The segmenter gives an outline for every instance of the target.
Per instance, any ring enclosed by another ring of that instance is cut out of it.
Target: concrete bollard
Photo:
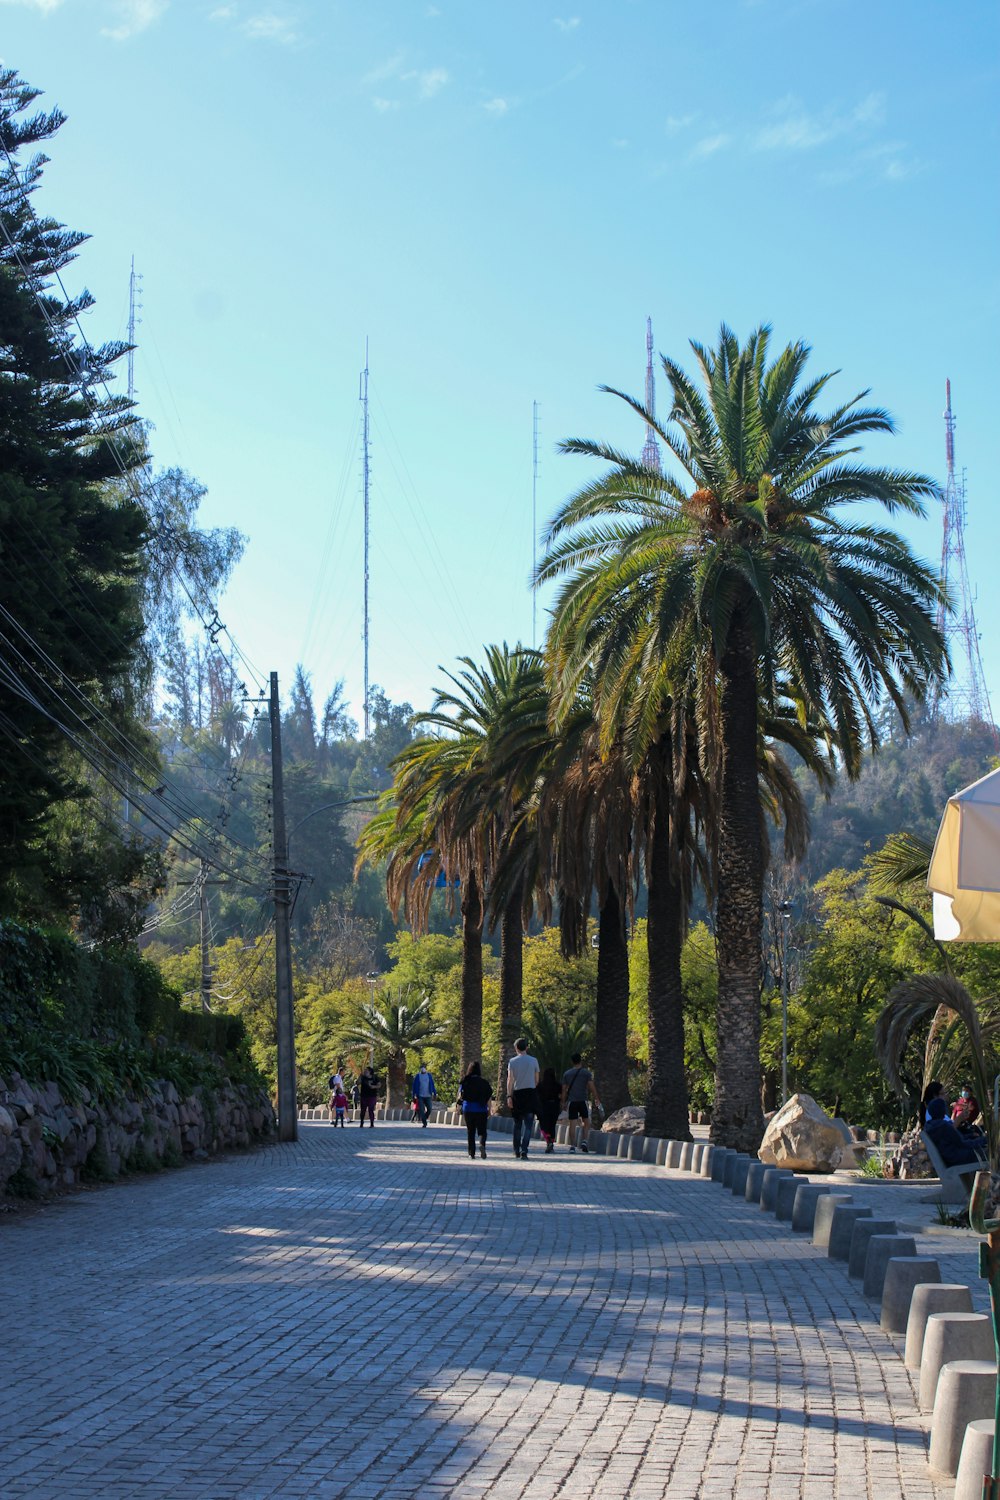
[[[589,1137],[588,1142],[590,1153],[603,1156],[607,1154],[607,1135],[605,1132],[592,1130]]]
[[[716,1148],[710,1143],[705,1143],[703,1147],[703,1152],[701,1160],[700,1170],[702,1177],[711,1180],[714,1157],[716,1153]]]
[[[671,1139],[667,1144],[666,1165],[669,1170],[675,1170],[679,1168],[682,1142]]]
[[[872,1219],[872,1209],[851,1203],[841,1206],[834,1210],[832,1215],[827,1257],[848,1262],[855,1223],[860,1219]]]
[[[726,1164],[729,1159],[735,1157],[736,1152],[727,1148],[721,1148],[714,1151],[712,1167],[712,1181],[723,1183]]]
[[[622,1133],[619,1137],[618,1150],[617,1154],[619,1159],[628,1160],[633,1138],[630,1134]]]
[[[699,1175],[703,1175],[703,1166],[705,1156],[711,1149],[707,1142],[701,1141],[695,1141],[692,1154],[691,1171]]]
[[[908,1258],[916,1256],[916,1245],[912,1236],[896,1235],[875,1235],[870,1238],[866,1256],[862,1290],[865,1297],[881,1302],[889,1261],[894,1258]]]
[[[824,1250],[828,1249],[834,1209],[839,1206],[850,1204],[853,1200],[849,1194],[831,1190],[828,1194],[820,1198],[817,1202],[813,1226],[812,1241],[815,1246]]]
[[[876,1234],[894,1235],[898,1230],[895,1221],[876,1218],[859,1219],[855,1224],[851,1239],[850,1250],[848,1258],[848,1273],[854,1279],[863,1280],[869,1239]]]
[[[995,1410],[997,1372],[996,1361],[971,1359],[946,1363],[941,1370],[934,1404],[928,1460],[930,1467],[950,1476],[956,1476],[966,1430],[970,1422],[988,1420]]]
[[[605,1154],[608,1158],[617,1156],[620,1137],[618,1133],[614,1132],[602,1132],[606,1140]]]
[[[775,1216],[777,1220],[790,1223],[792,1216],[796,1194],[805,1180],[797,1173],[779,1182],[775,1202]]]
[[[811,1183],[801,1183],[794,1197],[791,1219],[791,1225],[794,1232],[811,1234],[819,1201],[830,1193],[830,1186]]]
[[[995,1420],[990,1418],[969,1422],[966,1427],[958,1466],[955,1490],[953,1500],[981,1500],[983,1479],[991,1471]]]
[[[762,1211],[774,1212],[776,1205],[778,1187],[781,1181],[793,1176],[792,1172],[788,1169],[765,1167],[759,1200],[759,1205]]]
[[[638,1134],[634,1134],[629,1139],[627,1159],[631,1161],[642,1161],[645,1143],[645,1136]]]
[[[900,1334],[907,1332],[912,1296],[917,1284],[940,1284],[941,1276],[939,1263],[931,1257],[915,1255],[911,1257],[894,1257],[888,1260],[881,1299],[880,1326],[883,1331]]]
[[[914,1289],[910,1303],[906,1331],[904,1362],[908,1369],[919,1371],[921,1363],[927,1320],[930,1315],[939,1312],[973,1312],[971,1292],[966,1284],[917,1285]]]
[[[761,1188],[764,1174],[767,1169],[762,1161],[756,1160],[750,1162],[744,1191],[744,1198],[746,1202],[759,1204]]]
[[[928,1316],[924,1339],[919,1378],[918,1406],[922,1412],[934,1411],[939,1375],[945,1366],[954,1362],[991,1362],[995,1371],[995,1347],[990,1317],[984,1314],[970,1313],[938,1313]]]
[[[652,1164],[656,1164],[658,1149],[662,1143],[658,1138],[652,1137],[646,1137],[644,1140],[642,1156],[642,1161]]]
[[[745,1153],[741,1153],[733,1152],[731,1156],[727,1156],[727,1159],[724,1165],[723,1174],[721,1181],[724,1188],[731,1189],[732,1185],[733,1177],[737,1164],[743,1160],[749,1160],[749,1156]]]
[[[681,1142],[681,1149],[679,1163],[679,1170],[684,1171],[690,1171],[693,1155],[694,1143],[690,1141]]]
[[[752,1158],[747,1157],[746,1159],[737,1158],[732,1179],[731,1190],[734,1197],[745,1198],[747,1177],[754,1163]]]

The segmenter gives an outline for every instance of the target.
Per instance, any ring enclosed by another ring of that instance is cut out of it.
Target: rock
[[[645,1134],[645,1109],[641,1106],[627,1106],[613,1113],[603,1124],[603,1129],[620,1134],[630,1135]]]
[[[770,1120],[758,1153],[759,1159],[767,1165],[808,1172],[831,1172],[836,1170],[845,1154],[853,1160],[853,1153],[847,1150],[844,1135],[838,1123],[830,1117],[807,1094],[795,1094]]]
[[[883,1167],[884,1177],[902,1180],[934,1178],[936,1174],[930,1163],[918,1128],[914,1127],[903,1134],[898,1150],[886,1158]]]

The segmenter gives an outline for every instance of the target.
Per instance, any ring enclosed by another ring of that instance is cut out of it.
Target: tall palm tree
[[[354,1047],[369,1049],[378,1061],[385,1062],[388,1070],[388,1088],[387,1103],[390,1108],[402,1107],[406,1100],[406,1053],[436,1048],[444,1043],[446,1028],[434,1020],[431,1011],[431,1000],[425,996],[415,1000],[404,991],[388,997],[384,1003],[364,1002],[357,1016],[347,1021],[338,1032],[338,1042],[347,1049]]]
[[[715,786],[714,868],[719,986],[719,1037],[713,1139],[755,1151],[762,1131],[759,1058],[763,887],[766,864],[759,777],[761,716],[796,709],[822,727],[848,775],[857,775],[864,744],[877,745],[876,707],[887,697],[907,723],[907,698],[922,699],[947,670],[946,648],[934,619],[942,596],[940,581],[894,530],[844,514],[844,507],[871,501],[889,513],[923,514],[922,499],[938,494],[934,482],[922,475],[863,465],[856,460],[858,436],[894,430],[887,412],[864,406],[865,392],[822,416],[814,407],[832,376],[803,379],[810,349],[802,341],[789,345],[769,364],[769,328],[758,328],[743,345],[723,326],[715,350],[692,342],[702,389],[671,359],[661,361],[673,394],[669,415],[662,424],[635,399],[613,391],[655,430],[685,478],[659,473],[605,444],[574,438],[562,450],[604,460],[612,468],[565,503],[552,523],[538,580],[563,579],[550,633],[568,684],[588,671],[599,685],[597,712],[612,734],[618,705],[657,672],[694,677],[703,767]]]

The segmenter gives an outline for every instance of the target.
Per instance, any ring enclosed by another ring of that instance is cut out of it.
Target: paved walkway
[[[459,1130],[401,1124],[365,1132],[304,1125],[299,1143],[69,1198],[37,1215],[0,1220],[4,1365],[0,1396],[0,1497],[39,1500],[263,1500],[267,1496],[362,1500],[589,1500],[831,1500],[939,1500],[952,1488],[932,1481],[911,1381],[893,1344],[844,1272],[769,1216],[702,1180],[635,1164],[559,1154],[515,1163],[507,1137],[491,1136],[489,1162],[469,1162]]]

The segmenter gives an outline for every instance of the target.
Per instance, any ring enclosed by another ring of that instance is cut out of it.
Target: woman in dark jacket
[[[378,1095],[378,1083],[372,1067],[368,1066],[363,1071],[360,1081],[360,1104],[361,1114],[360,1127],[364,1127],[366,1112],[368,1115],[371,1127],[374,1128],[374,1116]]]
[[[475,1140],[478,1133],[481,1159],[486,1159],[486,1139],[489,1114],[489,1102],[493,1095],[492,1086],[481,1075],[480,1063],[472,1062],[461,1082],[459,1092],[463,1115],[467,1130],[469,1157],[475,1159]]]
[[[537,1090],[539,1102],[539,1130],[546,1140],[546,1154],[554,1152],[556,1125],[560,1111],[561,1089],[553,1068],[546,1067]]]

